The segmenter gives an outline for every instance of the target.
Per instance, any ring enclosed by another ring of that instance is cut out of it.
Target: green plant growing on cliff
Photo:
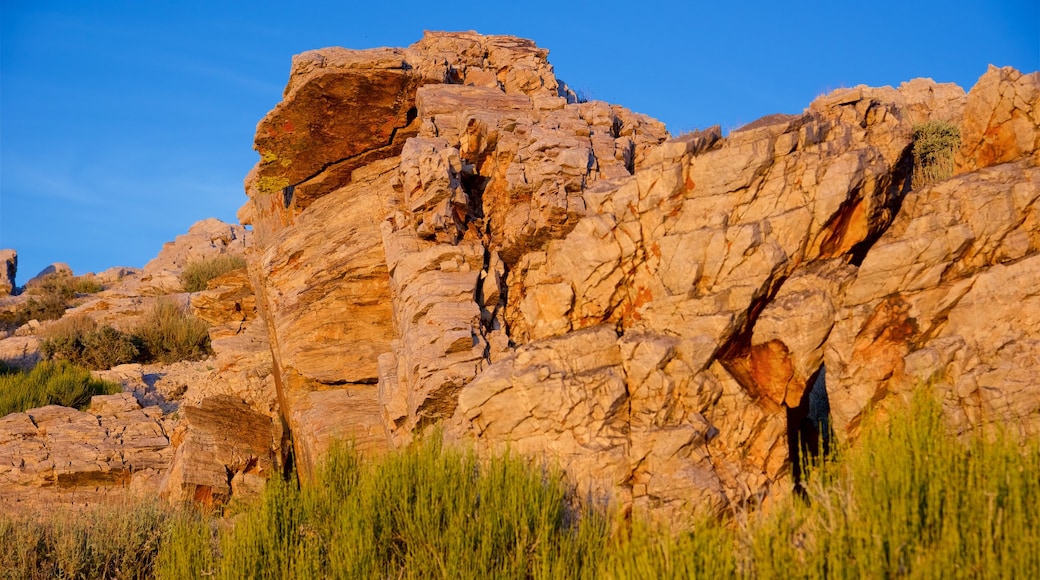
[[[186,265],[180,276],[180,280],[183,290],[187,292],[198,292],[206,289],[209,281],[227,273],[247,267],[245,260],[239,256],[225,254],[217,257],[193,262]]]
[[[123,391],[120,385],[94,378],[88,370],[76,366],[66,361],[44,361],[37,364],[30,372],[9,370],[0,374],[0,416],[52,404],[82,409],[89,405],[91,397],[95,395],[114,394]]]
[[[957,126],[945,121],[930,121],[913,127],[913,157],[914,163],[912,183],[913,190],[950,178],[953,174],[955,153],[960,144],[960,132]]]

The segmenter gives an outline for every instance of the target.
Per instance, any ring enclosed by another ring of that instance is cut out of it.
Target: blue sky
[[[877,0],[870,2],[674,2],[634,1],[497,3],[489,2],[220,2],[3,0],[0,10],[0,247],[19,250],[19,284],[52,262],[64,261],[80,274],[117,265],[140,266],[194,222],[211,216],[234,222],[236,209],[246,200],[241,181],[257,158],[251,144],[257,121],[280,100],[293,54],[317,47],[407,46],[420,38],[423,30],[465,30],[528,37],[549,50],[558,77],[593,98],[613,102],[663,120],[673,133],[720,123],[726,131],[769,113],[800,113],[816,95],[854,84],[893,85],[922,75],[969,88],[991,63],[1031,72],[1040,68],[1040,11],[1036,0],[1017,2],[967,1],[925,2]]]

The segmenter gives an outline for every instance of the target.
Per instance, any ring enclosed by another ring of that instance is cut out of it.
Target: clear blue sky
[[[251,2],[2,0],[0,39],[0,247],[19,250],[19,284],[53,261],[67,261],[78,274],[117,265],[142,266],[166,242],[206,216],[232,221],[245,198],[241,181],[257,158],[251,143],[257,121],[280,100],[293,53],[326,46],[361,48],[408,45],[420,39],[423,30],[469,30],[526,37],[549,49],[558,77],[594,98],[620,104],[663,120],[673,133],[720,123],[726,131],[772,112],[800,113],[815,96],[843,86],[896,84],[921,75],[970,87],[991,62],[1029,72],[1038,70],[1040,22],[1037,0],[1014,2],[975,1],[763,2],[562,1],[521,3],[469,2]]]

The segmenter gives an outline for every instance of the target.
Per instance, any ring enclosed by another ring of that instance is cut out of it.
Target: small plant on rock
[[[241,256],[222,255],[215,258],[189,263],[184,269],[180,277],[183,290],[187,292],[197,292],[206,289],[209,281],[227,273],[246,267],[246,262]]]
[[[945,121],[931,121],[914,126],[913,156],[914,160],[912,187],[916,189],[947,179],[953,175],[954,163],[954,155],[960,144],[960,132],[957,126]]]
[[[99,292],[104,288],[92,277],[82,276],[77,278],[63,271],[44,276],[28,285],[25,290],[29,298],[21,308],[0,314],[0,328],[15,329],[33,319],[40,321],[53,320],[61,318],[69,304],[78,294],[87,294]]]

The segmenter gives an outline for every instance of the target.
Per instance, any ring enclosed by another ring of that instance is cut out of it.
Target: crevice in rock
[[[912,143],[905,148],[890,175],[892,180],[886,198],[888,202],[881,212],[883,218],[881,223],[863,240],[851,247],[847,253],[849,264],[860,268],[869,251],[873,246],[884,234],[893,223],[901,208],[902,203],[905,197],[911,190],[911,177],[913,169]],[[875,214],[880,213],[875,210]]]
[[[805,484],[810,466],[824,460],[829,456],[831,439],[829,402],[826,389],[825,364],[821,366],[809,379],[798,406],[786,408],[788,449],[795,492],[804,498],[806,494]]]

